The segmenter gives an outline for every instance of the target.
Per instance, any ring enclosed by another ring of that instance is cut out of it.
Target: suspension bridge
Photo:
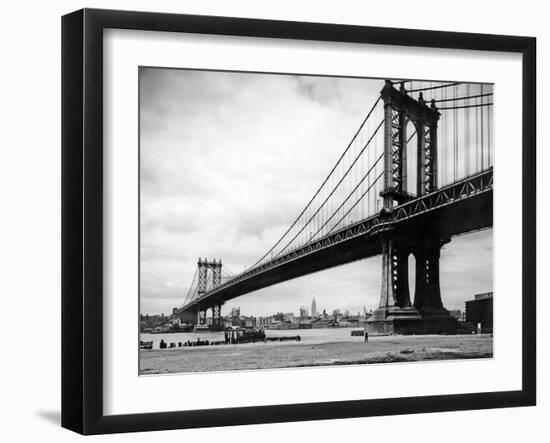
[[[368,328],[373,331],[395,332],[412,329],[438,331],[451,329],[454,321],[443,306],[440,286],[439,265],[441,247],[456,236],[493,226],[493,85],[464,83],[440,83],[386,80],[380,94],[337,161],[312,197],[290,226],[256,263],[239,274],[230,273],[220,260],[199,259],[193,281],[181,307],[174,309],[173,315],[188,323],[205,326],[208,310],[212,309],[212,327],[220,327],[222,305],[230,299],[291,279],[361,259],[382,255],[380,304],[369,319]],[[409,257],[412,253],[416,261],[414,294],[409,285]]]

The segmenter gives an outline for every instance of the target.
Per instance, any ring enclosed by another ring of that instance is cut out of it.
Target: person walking
[[[368,333],[365,329],[364,334],[364,342],[367,343],[368,341]]]

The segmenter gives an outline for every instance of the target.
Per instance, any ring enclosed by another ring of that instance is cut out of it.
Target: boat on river
[[[140,340],[139,347],[141,349],[146,349],[148,350],[153,349],[153,341],[144,341]]]

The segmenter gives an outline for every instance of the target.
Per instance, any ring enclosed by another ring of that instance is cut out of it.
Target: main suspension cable
[[[297,223],[323,188],[334,172],[346,154],[349,150],[356,138],[382,98],[379,96],[363,121],[354,135],[346,148],[334,166],[308,203],[301,212],[295,220],[287,230],[271,249],[266,252],[266,253],[249,268],[250,269],[256,266],[270,254],[281,242]]]
[[[422,91],[432,90],[450,87],[461,84],[461,82],[454,82],[456,83],[452,83],[441,85],[429,87],[419,88],[406,91],[408,93],[410,93]]]
[[[182,306],[185,306],[192,292],[193,288],[194,287],[198,272],[198,266],[195,270],[195,272],[190,286],[186,297],[184,301]]]
[[[472,99],[482,97],[488,96],[492,96],[494,94],[492,93],[484,93],[486,94],[469,95],[461,97],[457,97],[444,99],[437,99],[432,101],[437,102],[435,103],[441,102],[456,101]]]
[[[343,216],[329,231],[326,235],[330,234],[342,221],[356,206],[370,190],[378,181],[383,175],[385,171],[382,171],[375,180],[372,184],[360,197],[354,204]]]
[[[346,198],[333,213],[321,227],[317,231],[311,238],[315,238],[318,233],[326,226],[344,205],[351,196],[358,188],[372,171],[383,157],[382,153],[378,158],[363,177],[362,179]],[[371,185],[366,191],[367,193],[370,189],[378,179],[379,177]],[[357,202],[356,202],[354,206],[352,207],[356,207]],[[363,196],[366,194],[364,192]],[[344,214],[343,218],[346,216]]]
[[[279,252],[276,256],[282,255],[286,249],[304,230],[324,206],[329,199],[333,196],[335,192],[340,186],[340,185],[349,173],[353,167],[369,145],[372,140],[376,135],[384,122],[384,120],[382,120],[372,135],[351,164],[330,193],[324,200],[321,205],[298,232]],[[342,192],[342,196],[344,195]]]
[[[453,110],[457,109],[476,108],[480,108],[493,105],[493,102],[487,102],[489,103],[485,103],[470,105],[465,105],[449,107],[438,107],[437,109],[438,111],[443,110]]]

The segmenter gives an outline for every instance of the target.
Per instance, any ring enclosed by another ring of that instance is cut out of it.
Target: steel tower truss
[[[382,216],[389,219],[405,204],[409,201],[433,192],[437,189],[437,125],[440,115],[436,108],[434,100],[429,107],[420,92],[418,101],[409,96],[402,82],[399,91],[394,87],[391,81],[387,81],[380,94],[384,103],[384,188],[381,194],[384,201]],[[437,311],[444,315],[439,286],[439,261],[440,239],[427,245],[427,240],[438,236],[436,232],[421,233],[413,238],[403,236],[399,229],[391,229],[381,237],[382,245],[382,284],[379,308],[374,312],[371,321],[371,330],[386,331],[402,327],[405,322],[416,327],[424,321],[424,313]],[[417,167],[416,196],[408,192],[407,173],[407,124],[413,122],[417,136]],[[416,260],[416,281],[414,306],[411,306],[408,277],[408,259],[411,252]]]

